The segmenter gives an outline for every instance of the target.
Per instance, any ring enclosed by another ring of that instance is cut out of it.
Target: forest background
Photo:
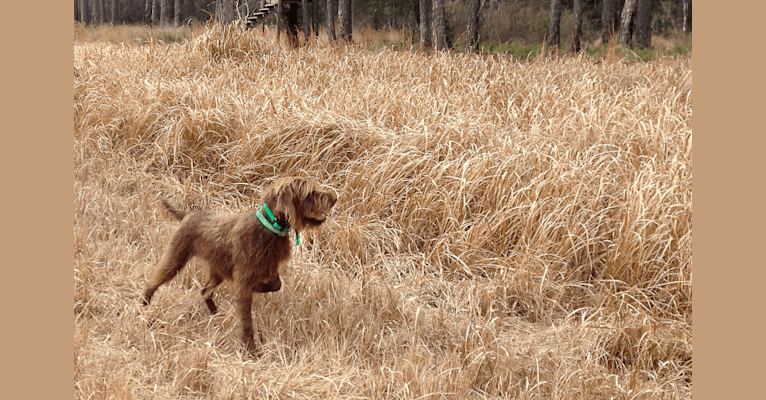
[[[343,36],[345,29],[356,43],[377,48],[385,46],[402,49],[424,46],[446,47],[458,50],[477,50],[494,53],[502,52],[525,57],[558,47],[562,51],[580,49],[592,54],[604,53],[610,35],[633,50],[628,57],[645,60],[664,55],[688,55],[692,48],[692,0],[631,0],[626,8],[626,0],[464,0],[319,0],[307,3],[310,19],[300,36],[304,43],[311,34],[319,38],[320,31],[327,40]],[[218,2],[194,0],[74,0],[74,20],[88,26],[92,35],[98,25],[138,25],[145,29],[133,33],[129,39],[140,42],[152,37],[168,42],[186,40],[194,36],[192,29],[221,14]],[[349,3],[353,29],[343,27],[344,2]],[[223,0],[220,6],[244,7],[245,1]],[[271,13],[265,21],[265,25],[276,25],[275,13]],[[444,19],[438,19],[440,3],[444,4]],[[264,1],[250,1],[251,11]],[[339,15],[328,21],[328,9]],[[631,20],[626,23],[626,11],[632,11]],[[333,29],[328,36],[328,22],[332,23]],[[425,20],[420,9],[428,10]],[[443,20],[443,32],[437,26]],[[471,20],[476,21],[475,33],[472,25]]]

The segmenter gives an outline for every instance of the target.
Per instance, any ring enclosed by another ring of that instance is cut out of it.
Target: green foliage
[[[691,36],[687,36],[682,34],[676,38],[675,43],[668,51],[669,55],[680,56],[686,55],[690,55],[692,51],[692,43]]]
[[[525,58],[540,55],[542,50],[542,43],[534,43],[526,46],[517,41],[509,43],[494,43],[484,42],[479,45],[480,51],[491,53],[501,53]]]
[[[550,28],[550,23],[548,18],[544,18],[536,27],[535,29],[539,36],[540,35],[546,35]]]
[[[648,61],[654,58],[658,55],[660,51],[649,48],[634,48],[631,53],[628,54],[628,60],[634,61]]]
[[[525,45],[518,41],[514,41],[509,43],[501,43],[483,42],[479,44],[479,51],[486,53],[513,55],[520,58],[534,57],[542,54],[542,43],[534,43],[529,45]],[[462,51],[465,49],[465,41],[457,41],[452,46],[453,50]]]
[[[635,48],[629,53],[627,57],[629,61],[648,61],[658,57],[668,56],[674,58],[686,55],[691,54],[691,48],[687,47],[680,43],[667,50],[663,47],[649,48],[643,49]]]
[[[691,44],[688,45],[688,46],[682,43],[678,43],[670,49],[668,50],[669,55],[682,56],[686,55],[691,54]]]
[[[685,38],[677,38],[672,46],[669,48],[662,44],[656,44],[650,48],[643,48],[634,47],[628,50],[623,47],[619,46],[614,49],[615,54],[620,58],[630,62],[643,61],[649,61],[655,58],[662,57],[675,57],[690,55],[692,51],[691,41]],[[586,53],[597,58],[605,57],[609,51],[609,44],[604,44],[598,47],[585,49]]]
[[[189,39],[188,33],[182,30],[170,29],[163,29],[161,30],[155,30],[154,37],[156,39],[167,43],[176,42],[182,42]]]
[[[683,38],[677,38],[673,45],[669,47],[662,44],[657,44],[651,48],[642,49],[635,47],[627,51],[623,48],[618,46],[613,50],[618,57],[630,62],[643,61],[648,61],[658,57],[675,57],[690,55],[692,51],[691,39]],[[522,58],[535,57],[543,54],[543,47],[542,43],[534,43],[526,45],[519,41],[515,41],[508,43],[504,43],[482,42],[479,46],[480,51],[486,53],[497,53],[510,55]],[[609,51],[609,44],[605,44],[592,48],[585,48],[586,54],[595,58],[605,58]],[[452,48],[458,51],[463,51],[466,44],[462,41],[456,41]],[[562,44],[559,47],[559,53],[565,53],[570,50]],[[393,45],[392,48],[397,49]]]

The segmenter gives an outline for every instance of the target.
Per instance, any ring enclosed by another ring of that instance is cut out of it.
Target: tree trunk
[[[144,17],[144,22],[147,24],[151,24],[151,8],[152,0],[145,0]]]
[[[160,19],[162,28],[167,26],[169,22],[168,7],[168,1],[170,0],[160,0]]]
[[[352,4],[351,0],[339,0],[340,8],[340,37],[347,41],[352,41]]]
[[[112,25],[117,25],[117,18],[118,14],[119,0],[111,0],[110,5],[111,16],[110,21]]]
[[[88,14],[88,0],[79,0],[79,8],[80,18],[81,22],[87,25],[89,21]]]
[[[151,21],[151,25],[156,25],[158,21],[159,17],[159,10],[158,1],[160,0],[152,0]]]
[[[291,46],[295,48],[299,46],[298,32],[299,28],[299,14],[298,10],[299,6],[297,3],[291,3],[287,4],[282,4],[281,9],[280,16],[288,37]]]
[[[551,9],[549,21],[549,28],[547,44],[549,51],[553,51],[554,48],[558,50],[558,48],[560,41],[560,20],[562,9],[561,0],[551,0]]]
[[[623,44],[628,47],[631,47],[632,42],[634,19],[637,10],[638,0],[626,0],[621,15],[621,25],[620,44]]]
[[[411,40],[410,45],[413,46],[417,43],[419,32],[419,12],[418,8],[419,6],[419,2],[415,0],[412,0],[408,3],[410,4],[408,20],[408,23],[411,35]]]
[[[302,21],[304,38],[306,44],[308,44],[311,32],[310,19],[310,15],[309,8],[307,0],[301,0]]]
[[[433,5],[434,27],[435,37],[436,41],[435,46],[437,50],[443,50],[447,48],[446,32],[445,9],[445,0],[433,0]]]
[[[311,24],[313,32],[315,37],[315,41],[319,44],[319,20],[320,0],[315,0],[310,4],[312,4],[311,9]]]
[[[480,0],[468,0],[468,29],[465,49],[470,52],[474,52],[478,50],[479,41],[480,5]]]
[[[651,29],[653,0],[638,0],[638,8],[635,22],[636,32],[636,43],[641,48],[651,48]]]
[[[683,32],[688,35],[692,30],[692,0],[681,0],[682,7],[681,11]]]
[[[275,17],[277,20],[277,45],[279,45],[279,37],[281,31],[282,33],[282,23],[280,22],[282,19],[282,0],[277,1],[277,16]]]
[[[337,15],[337,9],[336,4],[337,6],[336,0],[327,0],[327,27],[328,41],[332,42],[336,40],[335,29],[335,19]]]
[[[573,26],[573,37],[572,52],[578,53],[581,49],[582,23],[582,0],[574,0],[573,7],[573,17],[574,21]]]
[[[223,26],[236,19],[235,0],[217,0],[215,10],[215,17],[219,24]]]
[[[602,11],[602,30],[601,34],[602,40],[602,44],[606,44],[614,33],[616,28],[617,22],[617,7],[616,0],[603,0]]]
[[[419,0],[420,20],[420,39],[421,47],[424,48],[431,47],[432,43],[431,39],[430,24],[430,6],[428,0]]]
[[[98,19],[98,4],[101,0],[89,0],[91,4],[90,10],[91,12],[91,22],[94,26],[99,24]]]
[[[181,1],[179,0],[175,0],[174,5],[174,26],[179,27],[181,24]]]
[[[92,15],[91,20],[93,25],[99,25],[103,24],[103,11],[102,7],[103,5],[102,0],[91,0],[91,7]]]

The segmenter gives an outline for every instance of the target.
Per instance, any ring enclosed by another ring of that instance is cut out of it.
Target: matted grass
[[[352,46],[313,45],[295,50],[274,43],[270,32],[212,28],[183,43],[145,45],[75,42],[74,52],[74,398],[395,398],[399,399],[448,398],[692,398],[692,57],[659,58],[647,63],[625,63],[613,55],[595,63],[585,56],[530,59],[523,63],[501,56],[363,50]],[[340,196],[331,219],[297,248],[280,292],[254,295],[252,318],[263,339],[263,355],[256,359],[245,356],[227,283],[216,291],[219,314],[210,316],[198,292],[206,278],[204,266],[195,261],[160,291],[147,309],[138,304],[144,281],[177,224],[163,217],[157,202],[162,195],[187,208],[244,212],[252,208],[255,194],[269,179],[282,174],[314,177],[336,188]]]

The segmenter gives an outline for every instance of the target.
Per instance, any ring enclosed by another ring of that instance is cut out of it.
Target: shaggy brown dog
[[[251,313],[252,292],[277,292],[281,286],[279,267],[291,257],[291,245],[286,233],[291,228],[297,232],[322,225],[338,197],[331,191],[324,190],[315,181],[294,177],[278,179],[262,193],[257,211],[239,215],[224,215],[208,211],[192,212],[177,209],[163,199],[162,203],[169,214],[181,221],[181,226],[175,234],[149,280],[143,295],[143,304],[148,305],[157,288],[172,279],[185,265],[192,256],[198,256],[206,260],[209,267],[209,278],[201,293],[210,311],[214,313],[218,310],[212,299],[212,292],[225,278],[234,281],[237,298],[236,302],[242,327],[242,338],[251,352],[255,351],[254,332]]]

